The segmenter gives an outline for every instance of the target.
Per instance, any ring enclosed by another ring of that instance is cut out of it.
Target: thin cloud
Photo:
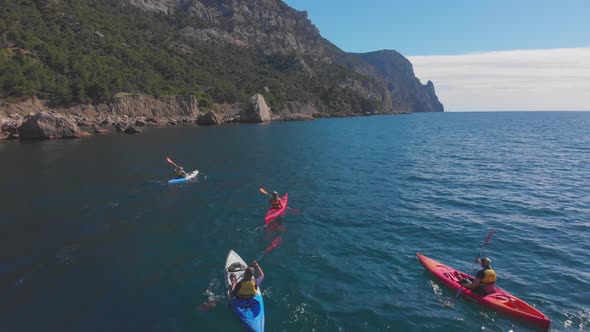
[[[412,62],[416,74],[422,81],[431,80],[435,83],[437,95],[448,111],[502,111],[525,110],[590,110],[590,48],[569,48],[561,49],[527,50],[501,51],[460,55],[411,56],[407,58]]]

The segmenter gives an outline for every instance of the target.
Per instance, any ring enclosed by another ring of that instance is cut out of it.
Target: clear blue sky
[[[352,52],[365,52],[383,49],[394,49],[407,56],[418,55],[449,55],[501,50],[585,47],[590,46],[590,0],[360,0],[283,0],[290,6],[299,10],[307,10],[311,21],[318,27],[322,35],[345,51]]]

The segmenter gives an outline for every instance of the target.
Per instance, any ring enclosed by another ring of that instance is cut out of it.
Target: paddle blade
[[[260,192],[266,195],[270,195],[265,189],[261,187],[260,189],[259,187]]]
[[[292,213],[298,214],[301,213],[297,210],[290,207],[288,207]]]
[[[497,230],[493,229],[491,231],[486,238],[485,242],[484,243],[484,247],[487,246],[488,243],[492,236],[496,231]]]
[[[260,254],[257,258],[256,261],[259,261],[267,254],[273,250],[281,243],[282,239],[281,237],[277,237],[276,239],[272,241],[271,245],[265,249],[265,251]]]
[[[282,239],[281,237],[277,237],[271,244],[264,252],[264,254],[266,254],[273,250],[281,243]]]
[[[166,157],[167,162],[168,162],[173,165],[175,165],[175,163],[168,157]]]

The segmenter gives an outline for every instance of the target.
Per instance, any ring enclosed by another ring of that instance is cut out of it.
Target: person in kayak
[[[264,274],[262,270],[257,261],[254,261],[252,265],[254,267],[248,267],[244,273],[243,278],[240,282],[236,283],[236,277],[233,273],[230,275],[231,287],[231,293],[232,297],[236,297],[245,299],[255,297],[258,287],[264,278]],[[255,268],[256,268],[259,277],[255,278],[254,277]]]
[[[463,279],[461,283],[462,283],[465,288],[470,289],[479,294],[484,295],[490,294],[494,292],[496,279],[496,275],[495,271],[491,267],[491,259],[485,257],[480,259],[476,259],[476,263],[480,263],[482,270],[478,271],[475,278],[472,282],[467,279]]]
[[[279,197],[278,192],[274,191],[273,192],[270,201],[271,209],[279,209],[283,207],[283,205],[281,200]]]
[[[179,178],[184,178],[186,177],[186,173],[181,166],[176,166],[174,171],[176,176],[176,178],[181,179]]]

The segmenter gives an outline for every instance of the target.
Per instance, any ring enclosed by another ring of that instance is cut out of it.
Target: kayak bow
[[[482,295],[464,287],[458,282],[465,278],[473,279],[473,277],[442,264],[419,253],[416,255],[425,268],[433,274],[436,278],[455,291],[462,289],[462,295],[471,300],[491,309],[505,314],[513,318],[519,319],[547,330],[549,329],[551,323],[551,319],[524,301],[495,286],[495,292],[487,295]]]

